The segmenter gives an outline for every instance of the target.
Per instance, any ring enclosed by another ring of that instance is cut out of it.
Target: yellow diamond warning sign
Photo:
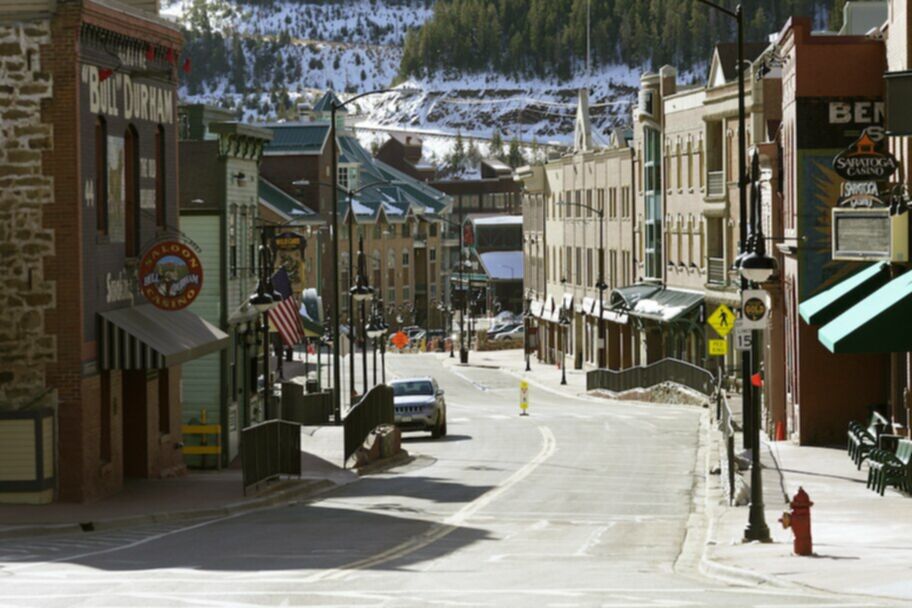
[[[733,311],[724,304],[720,304],[715,310],[707,319],[707,323],[716,331],[719,336],[725,337],[734,329],[735,319]]]

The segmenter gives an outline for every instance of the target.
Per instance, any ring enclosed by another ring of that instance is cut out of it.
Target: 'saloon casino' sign
[[[170,240],[156,243],[142,257],[139,270],[139,283],[141,292],[149,302],[160,309],[173,311],[185,308],[191,304],[199,294],[203,283],[203,269],[196,252],[189,246],[179,241]]]

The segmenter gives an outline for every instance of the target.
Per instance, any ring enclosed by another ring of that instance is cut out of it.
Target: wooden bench
[[[847,434],[848,438],[848,453],[850,457],[856,465],[856,468],[860,470],[862,462],[867,458],[871,450],[877,448],[878,444],[878,439],[883,430],[889,427],[889,423],[885,417],[874,411],[866,428],[861,423],[854,421],[850,422]]]
[[[908,493],[912,487],[912,447],[912,441],[905,439],[900,439],[897,445],[895,453],[877,448],[871,449],[869,453],[869,466],[867,487],[877,492],[882,496],[887,485],[892,485]]]

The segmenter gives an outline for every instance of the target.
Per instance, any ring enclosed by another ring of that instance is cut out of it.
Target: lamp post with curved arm
[[[459,280],[462,287],[463,294],[460,300],[460,363],[464,364],[468,363],[469,352],[465,344],[465,320],[469,290],[464,279],[464,269],[463,254],[464,240],[462,209],[462,197],[459,197],[459,223],[443,218],[437,218],[437,219],[451,226],[455,226],[458,230],[459,238],[459,258],[458,262],[459,272]],[[452,345],[451,347],[451,356],[452,354]]]
[[[599,368],[607,367],[606,356],[606,337],[604,313],[604,293],[607,288],[604,275],[604,228],[604,202],[597,208],[585,204],[567,201],[557,203],[557,205],[574,206],[594,212],[597,216],[599,221],[599,251],[598,278],[595,286],[598,290],[599,294],[599,306],[597,362]]]
[[[354,286],[354,270],[353,233],[354,219],[353,202],[354,196],[366,189],[395,182],[377,181],[362,185],[354,189],[343,188],[337,183],[320,181],[298,180],[292,184],[300,187],[312,185],[329,188],[333,193],[332,229],[333,257],[333,300],[335,308],[333,327],[333,359],[334,415],[337,423],[341,423],[341,363],[339,338],[341,317],[340,310],[338,243],[338,204],[337,200],[338,192],[342,191],[347,197],[349,209],[348,233],[349,253],[349,264],[348,262],[350,288]],[[352,349],[349,365],[350,381],[350,394],[355,395],[354,362],[355,344],[353,322],[354,312],[353,295],[349,293],[349,336]],[[336,155],[334,151],[333,164],[335,168]],[[332,141],[336,142],[333,128]],[[333,174],[337,176],[337,168]]]

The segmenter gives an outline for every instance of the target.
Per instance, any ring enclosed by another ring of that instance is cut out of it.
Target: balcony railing
[[[707,175],[707,196],[724,196],[725,192],[725,186],[724,171],[710,171]]]
[[[707,260],[707,283],[714,285],[727,285],[727,280],[726,264],[724,258],[708,257]]]

